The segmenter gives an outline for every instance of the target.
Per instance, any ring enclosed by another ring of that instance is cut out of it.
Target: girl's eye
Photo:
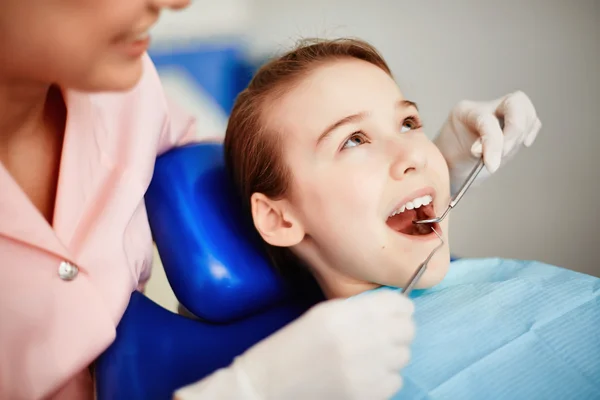
[[[368,140],[365,135],[361,132],[356,132],[351,135],[344,143],[341,149],[345,149],[359,146],[363,144],[368,143]]]
[[[403,123],[401,129],[401,133],[403,133],[407,132],[411,130],[416,130],[421,128],[422,126],[421,122],[417,116],[409,116],[403,120]]]

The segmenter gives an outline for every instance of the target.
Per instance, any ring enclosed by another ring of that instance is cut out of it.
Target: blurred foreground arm
[[[333,398],[338,399],[388,399],[402,388],[400,370],[409,362],[409,347],[415,334],[412,317],[414,308],[412,302],[395,292],[382,291],[347,300],[336,299],[319,304],[295,321],[256,345],[238,358],[227,368],[219,370],[203,380],[175,392],[175,400],[210,399],[248,399],[252,400]]]

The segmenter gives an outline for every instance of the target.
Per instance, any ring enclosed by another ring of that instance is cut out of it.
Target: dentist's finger
[[[473,125],[480,136],[484,162],[489,172],[494,173],[500,166],[503,152],[504,136],[497,118],[492,114],[478,115]],[[471,148],[472,152],[478,149],[477,141]]]
[[[525,139],[524,144],[526,147],[530,147],[532,145],[536,138],[542,127],[542,122],[538,119],[537,119],[532,130]]]
[[[504,138],[503,155],[505,156],[515,148],[521,145],[525,139],[526,135],[531,129],[536,118],[535,110],[529,98],[522,92],[518,91],[510,95],[506,96],[496,110],[496,114],[504,120]]]

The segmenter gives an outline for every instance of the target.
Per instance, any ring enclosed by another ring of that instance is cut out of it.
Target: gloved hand
[[[518,91],[495,100],[487,102],[461,101],[452,110],[439,135],[434,141],[449,165],[452,193],[456,192],[464,182],[482,154],[486,167],[479,175],[475,183],[479,183],[484,180],[515,155],[519,151],[523,144],[527,147],[531,146],[541,128],[541,122],[531,101],[525,93]]]
[[[413,315],[413,303],[396,292],[386,290],[346,300],[336,299],[319,304],[295,321],[253,347],[237,358],[230,367],[218,371],[201,381],[177,391],[174,397],[178,400],[205,399],[238,399],[259,400],[282,399],[387,399],[400,390],[402,383],[400,371],[409,361],[409,347],[414,335]]]

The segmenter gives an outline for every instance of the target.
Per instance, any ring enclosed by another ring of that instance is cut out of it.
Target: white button
[[[62,261],[59,266],[58,272],[59,276],[62,280],[69,281],[74,279],[77,275],[79,271],[77,266],[67,261]]]

